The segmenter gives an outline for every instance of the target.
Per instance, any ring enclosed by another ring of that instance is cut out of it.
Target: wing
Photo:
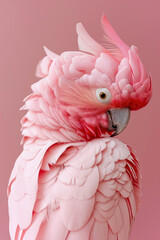
[[[31,140],[31,139],[27,141],[26,140],[22,154],[18,158],[13,169],[9,182],[8,189],[8,196],[9,200],[8,202],[9,206],[10,228],[10,234],[12,239],[23,239],[22,236],[23,230],[27,229],[31,225],[36,225],[41,224],[44,217],[43,213],[39,215],[33,217],[34,207],[37,199],[37,195],[39,190],[39,181],[43,167],[46,171],[50,170],[48,165],[45,165],[45,160],[49,150],[50,146],[54,146],[55,153],[54,156],[54,161],[56,162],[60,155],[65,152],[66,148],[68,148],[68,144],[62,144],[61,148],[56,148],[57,144],[53,141]],[[55,176],[53,176],[53,180],[54,178],[58,172],[56,172]],[[50,173],[50,174],[54,174],[50,171]],[[31,239],[30,237],[26,239]]]
[[[101,240],[127,240],[129,236],[133,221],[138,208],[140,191],[139,186],[139,168],[138,163],[135,157],[130,148],[118,140],[114,139],[109,141],[105,149],[102,153],[102,160],[99,165],[100,181],[96,195],[96,201],[94,215],[95,222],[94,223],[94,227],[91,235],[91,239],[97,239],[102,234]]]
[[[56,238],[56,240],[60,239],[71,240],[95,240],[99,239],[104,240],[128,240],[133,221],[138,208],[139,200],[139,168],[137,160],[129,147],[117,140],[106,139],[98,139],[87,142],[85,146],[78,151],[75,156],[68,161],[69,167],[65,167],[61,173],[56,184],[55,193],[56,196],[60,201],[61,220],[65,226],[69,231],[65,237],[66,238]]]
[[[18,239],[18,233],[20,228],[25,229],[30,225],[32,218],[32,213],[36,198],[38,186],[38,181],[39,171],[40,171],[44,156],[47,150],[55,142],[51,141],[30,140],[32,139],[26,141],[23,151],[17,160],[13,169],[9,180],[8,191],[8,197],[10,224],[9,226],[10,230],[11,239]]]
[[[117,140],[112,140],[104,138],[85,142],[62,144],[51,144],[47,146],[44,155],[43,153],[35,166],[33,171],[33,166],[29,169],[27,164],[32,161],[31,157],[25,166],[21,167],[25,173],[21,174],[20,170],[16,170],[16,174],[13,175],[9,188],[9,203],[11,220],[10,223],[10,231],[12,236],[12,240],[36,240],[34,239],[43,240],[45,239],[50,240],[54,235],[54,240],[81,240],[94,240],[98,239],[105,240],[113,240],[118,238],[120,240],[127,240],[134,217],[137,210],[138,198],[139,191],[138,168],[137,162],[130,150],[126,145]],[[18,160],[22,162],[27,160]],[[31,183],[31,178],[34,178]],[[17,192],[15,197],[16,188]]]

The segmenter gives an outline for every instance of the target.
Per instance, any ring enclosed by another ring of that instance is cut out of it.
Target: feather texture
[[[9,189],[9,206],[11,219],[10,220],[10,232],[13,240],[28,239],[32,240],[39,239],[51,239],[52,233],[57,239],[83,239],[87,240],[91,239],[96,240],[98,235],[103,237],[101,239],[111,240],[117,237],[121,240],[127,240],[132,222],[138,207],[138,196],[134,193],[139,191],[139,172],[137,163],[129,149],[126,145],[115,139],[102,138],[98,140],[89,142],[79,142],[67,144],[57,144],[53,142],[44,142],[43,146],[35,142],[34,145],[29,145],[24,151],[14,169],[10,180]],[[85,155],[87,148],[87,158]]]
[[[121,60],[123,58],[128,56],[128,52],[129,48],[120,38],[112,27],[110,23],[108,21],[104,14],[103,13],[101,20],[102,25],[105,35],[105,47],[109,53],[111,53],[117,60]]]
[[[130,147],[116,139],[107,138],[106,133],[113,134],[109,131],[110,123],[107,111],[116,108],[128,108],[132,110],[137,110],[145,106],[151,98],[151,79],[146,72],[138,54],[136,46],[129,47],[119,38],[103,14],[101,22],[105,33],[106,43],[106,49],[98,43],[87,33],[82,24],[77,24],[78,42],[80,51],[75,52],[70,51],[57,55],[45,47],[46,56],[37,64],[36,75],[42,79],[31,86],[33,93],[24,99],[24,106],[20,109],[28,111],[21,121],[22,140],[23,150],[16,162],[10,177],[8,188],[8,199],[10,223],[9,227],[11,240],[98,240],[127,240],[139,205],[139,165]],[[110,95],[110,102],[98,101],[97,90],[101,93],[104,88]]]
[[[81,23],[78,23],[76,27],[77,32],[78,36],[78,42],[79,50],[90,53],[96,56],[99,56],[100,53],[106,50],[92,38],[87,32]]]

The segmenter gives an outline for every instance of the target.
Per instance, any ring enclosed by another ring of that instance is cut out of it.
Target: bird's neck
[[[21,122],[22,126],[22,131],[23,139],[41,139],[45,141],[50,140],[54,142],[67,142],[84,141],[86,137],[81,128],[77,126],[76,127],[77,123],[72,121],[72,122],[64,116],[59,112],[54,109],[54,113],[51,119],[50,117],[49,117],[42,113],[41,114],[37,112],[28,111],[26,115],[23,118]]]
[[[43,97],[39,95],[34,94],[27,97],[24,107],[22,109],[28,110],[27,114],[23,118],[21,121],[22,127],[22,131],[23,139],[41,139],[45,141],[50,140],[57,142],[65,142],[88,141],[93,139],[98,138],[105,134],[106,128],[101,127],[97,118],[95,117],[79,118],[71,116],[66,110],[62,110],[58,107],[56,105],[52,106],[47,103],[43,98]]]

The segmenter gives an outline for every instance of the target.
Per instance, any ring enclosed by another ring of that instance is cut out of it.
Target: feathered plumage
[[[129,110],[136,110],[143,107],[149,102],[151,95],[151,87],[150,80],[139,57],[135,46],[130,48],[119,38],[103,14],[102,23],[107,39],[107,48],[103,47],[90,37],[80,22],[77,26],[78,40],[80,51],[74,52],[65,52],[60,55],[55,54],[45,47],[46,56],[39,63],[36,70],[36,75],[42,78],[32,86],[33,93],[24,99],[25,105],[21,108],[28,111],[21,121],[23,140],[22,138],[23,150],[16,162],[11,175],[8,188],[10,225],[10,235],[12,240],[76,240],[80,239],[87,240],[127,240],[138,208],[139,200],[139,165],[131,149],[125,144],[116,139],[110,139],[107,135],[117,134],[124,129],[128,120],[124,120],[122,115],[117,115],[124,108],[125,118],[129,117]]]

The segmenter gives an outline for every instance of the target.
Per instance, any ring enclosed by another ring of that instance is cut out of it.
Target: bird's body
[[[11,226],[12,239],[49,240],[69,240],[73,239],[94,240],[99,239],[104,240],[109,239],[115,239],[124,240],[128,238],[132,222],[135,216],[137,210],[139,199],[139,179],[138,164],[131,151],[128,147],[117,139],[105,138],[99,138],[87,142],[57,143],[50,141],[39,142],[38,140],[34,142],[26,142],[24,151],[20,156],[15,167],[15,171],[11,179],[11,185],[16,176],[16,180],[13,184],[9,202],[10,206]]]
[[[24,109],[28,111],[22,120],[23,151],[17,160],[11,175],[8,190],[9,200],[10,234],[12,240],[107,240],[127,240],[131,229],[132,223],[138,208],[139,200],[139,165],[131,149],[125,144],[116,139],[107,137],[106,133],[116,135],[124,129],[129,119],[129,110],[136,110],[146,105],[151,97],[151,91],[150,80],[139,58],[135,47],[128,48],[117,36],[105,18],[103,16],[102,20],[104,27],[108,29],[108,35],[117,46],[117,50],[105,49],[91,38],[85,31],[82,25],[78,25],[77,30],[79,36],[78,40],[81,52],[65,52],[59,56],[46,49],[47,56],[39,63],[36,74],[43,78],[32,86],[33,93],[25,99]]]

